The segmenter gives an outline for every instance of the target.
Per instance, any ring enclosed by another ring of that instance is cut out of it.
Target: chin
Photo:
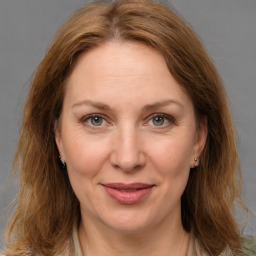
[[[114,231],[125,234],[129,234],[140,233],[148,229],[154,225],[157,221],[156,219],[151,216],[144,210],[141,212],[134,210],[130,210],[129,208],[129,211],[125,210],[120,210],[114,213],[115,214],[106,215],[102,216],[101,220],[104,224],[106,226]]]

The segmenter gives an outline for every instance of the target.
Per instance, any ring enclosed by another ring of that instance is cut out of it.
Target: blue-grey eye
[[[101,126],[103,122],[103,118],[99,116],[94,116],[89,119],[92,125],[95,126]]]
[[[167,119],[163,116],[157,116],[153,117],[152,121],[155,126],[160,126],[164,125],[166,120],[164,119]]]

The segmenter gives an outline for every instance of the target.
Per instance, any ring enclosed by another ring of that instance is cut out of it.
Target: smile
[[[138,203],[143,200],[146,196],[150,194],[151,191],[155,185],[151,184],[137,183],[128,184],[118,183],[109,183],[107,184],[102,184],[105,190],[110,197],[120,204],[129,205],[133,204]]]

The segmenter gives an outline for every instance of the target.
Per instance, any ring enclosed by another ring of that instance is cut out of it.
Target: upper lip
[[[123,183],[108,183],[106,184],[101,184],[104,186],[115,189],[123,189],[127,190],[132,189],[142,189],[149,188],[154,186],[154,184],[137,183],[131,183],[127,184]]]

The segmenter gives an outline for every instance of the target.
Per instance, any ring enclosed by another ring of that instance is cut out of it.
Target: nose
[[[111,155],[110,160],[112,165],[117,169],[127,172],[136,170],[140,169],[144,166],[146,162],[146,158],[144,153],[142,149],[143,147],[141,143],[140,144],[139,135],[137,131],[136,133],[136,129],[131,127],[132,128],[121,129],[123,130],[118,131],[113,142],[112,149],[113,149]]]

